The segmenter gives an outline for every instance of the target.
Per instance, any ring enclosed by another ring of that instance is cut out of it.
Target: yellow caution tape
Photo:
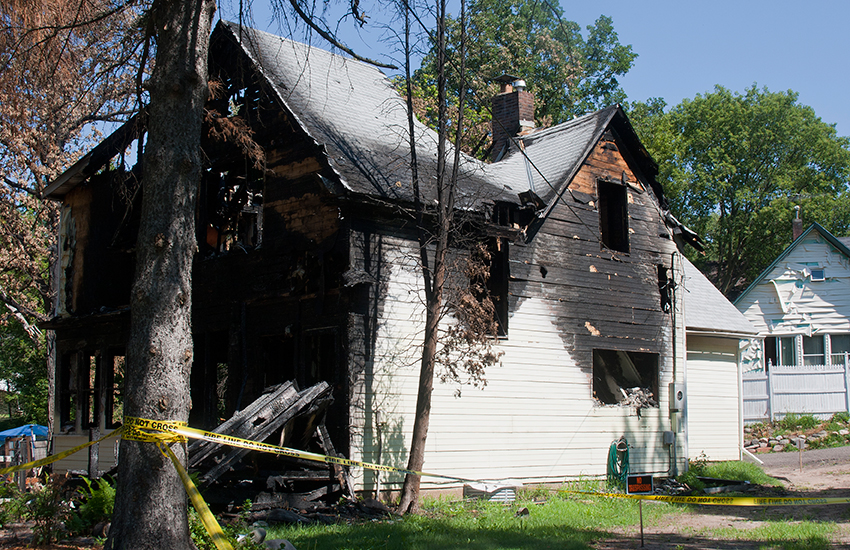
[[[125,424],[143,429],[149,434],[154,434],[150,430],[165,432],[193,439],[198,439],[245,449],[271,453],[289,457],[330,464],[336,464],[346,466],[352,466],[381,471],[440,478],[464,482],[476,482],[476,480],[419,471],[325,455],[264,443],[249,440],[236,437],[188,427],[185,423],[170,421],[154,421],[146,419],[130,417],[125,417]]]
[[[567,491],[571,493],[605,497],[648,500],[686,504],[742,506],[791,506],[837,504],[850,503],[850,497],[827,497],[821,498],[811,497],[732,497],[704,496],[676,496],[641,494],[604,493],[599,492]]]
[[[25,470],[47,465],[67,457],[90,446],[103,441],[122,431],[123,428],[119,428],[96,440],[88,442],[62,452],[55,455],[51,455],[45,458],[23,464],[0,469],[0,475],[9,473],[21,470]]]
[[[226,538],[222,530],[215,517],[211,512],[194,484],[185,469],[169,446],[161,442],[157,442],[159,449],[170,458],[175,467],[180,478],[183,483],[188,495],[204,526],[218,550],[233,550],[232,546]]]

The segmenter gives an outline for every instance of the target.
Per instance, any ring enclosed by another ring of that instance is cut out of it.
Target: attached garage
[[[694,459],[704,454],[709,460],[740,460],[742,426],[740,422],[739,376],[738,359],[739,339],[687,335],[687,383],[688,397],[687,401],[689,458]]]
[[[688,449],[688,457],[692,460],[703,456],[712,461],[741,459],[743,423],[741,407],[741,350],[752,339],[757,339],[757,330],[743,316],[702,274],[698,269],[685,259],[684,303],[687,338],[686,370],[687,374],[686,391],[686,422]]]

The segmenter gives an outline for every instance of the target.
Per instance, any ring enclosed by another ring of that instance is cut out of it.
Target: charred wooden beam
[[[262,397],[248,408],[259,412],[255,414],[240,414],[238,420],[233,423],[239,430],[225,428],[224,424],[214,431],[220,433],[257,441],[263,441],[282,426],[300,416],[314,417],[326,407],[330,400],[331,386],[326,382],[321,382],[298,393],[296,399],[282,397],[278,400],[266,397]],[[201,475],[200,481],[202,486],[208,486],[231,468],[235,463],[248,454],[249,450],[229,447],[213,467]],[[207,442],[207,448],[201,451],[199,445],[198,454],[203,453],[204,458],[210,457],[222,448],[221,444]],[[197,465],[202,461],[193,455],[190,448],[190,465]]]

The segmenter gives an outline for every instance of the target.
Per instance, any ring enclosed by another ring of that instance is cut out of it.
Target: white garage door
[[[689,336],[687,340],[687,394],[689,458],[694,459],[703,453],[711,460],[740,460],[739,439],[739,398],[737,356],[738,340],[709,337],[695,337]]]

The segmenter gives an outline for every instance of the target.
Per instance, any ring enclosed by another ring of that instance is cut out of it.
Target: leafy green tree
[[[798,103],[798,94],[792,91],[774,92],[753,85],[742,93],[733,92],[717,85],[713,92],[687,99],[665,113],[663,101],[656,99],[633,105],[630,116],[640,136],[659,165],[659,174],[669,198],[674,215],[704,238],[708,246],[705,256],[694,258],[696,263],[725,295],[733,297],[745,288],[791,241],[791,221],[794,216],[794,206],[800,205],[806,221],[817,222],[838,235],[845,235],[850,227],[850,197],[847,192],[850,181],[850,139],[837,135],[835,127],[822,121],[810,107]]]
[[[563,19],[563,11],[558,4],[528,0],[473,0],[468,4],[467,49],[464,59],[468,73],[466,89],[470,93],[464,110],[469,129],[464,139],[464,150],[480,155],[489,130],[490,100],[499,90],[493,79],[503,74],[513,74],[527,81],[528,90],[535,94],[535,118],[541,126],[555,124],[614,103],[622,102],[627,98],[617,79],[629,71],[637,55],[630,46],[620,44],[610,17],[602,16],[592,25],[588,26],[586,40],[577,23]],[[437,99],[436,46],[432,46],[413,76],[415,107],[419,118],[436,129]],[[450,115],[457,112],[459,92],[459,60],[460,26],[457,20],[449,17],[447,21],[447,102]]]
[[[8,425],[3,427],[12,427],[27,423],[47,424],[47,410],[48,384],[45,368],[43,334],[34,340],[26,333],[22,324],[14,322],[0,325],[0,378],[7,383],[4,408],[8,407],[7,410],[0,409],[0,415],[10,414]]]

